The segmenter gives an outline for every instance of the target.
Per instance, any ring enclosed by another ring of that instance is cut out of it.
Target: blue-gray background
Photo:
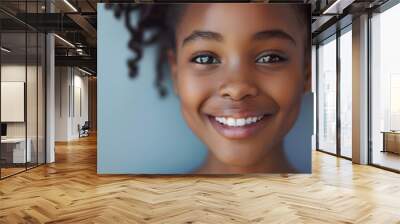
[[[154,86],[156,53],[156,47],[150,47],[145,50],[140,64],[139,77],[131,80],[128,75],[127,59],[133,55],[127,46],[130,36],[122,21],[115,18],[112,10],[105,9],[104,4],[98,4],[98,134],[97,170],[99,174],[156,174],[187,173],[199,166],[205,158],[207,151],[205,147],[186,125],[179,110],[179,101],[170,88],[169,95],[166,99],[160,99]],[[313,101],[311,93],[304,97],[301,113],[297,122],[285,140],[285,149],[290,161],[297,170],[306,173],[311,172],[311,138],[313,126]]]

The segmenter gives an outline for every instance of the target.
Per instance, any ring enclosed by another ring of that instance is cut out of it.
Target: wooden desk
[[[6,160],[6,163],[20,163],[31,162],[31,146],[32,142],[30,138],[27,139],[27,148],[25,151],[25,138],[8,138],[4,139],[1,139],[2,150],[1,154],[2,158]]]
[[[383,133],[383,148],[382,152],[390,152],[398,154],[400,154],[400,131],[384,131],[380,133]]]

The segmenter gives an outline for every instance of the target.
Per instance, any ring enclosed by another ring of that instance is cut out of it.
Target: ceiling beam
[[[83,29],[91,38],[97,38],[97,32],[96,28],[95,28],[88,22],[86,18],[79,14],[68,14],[67,16]]]
[[[96,71],[97,66],[97,62],[96,58],[88,56],[55,56],[55,65],[58,66],[76,66],[87,67],[94,71]]]

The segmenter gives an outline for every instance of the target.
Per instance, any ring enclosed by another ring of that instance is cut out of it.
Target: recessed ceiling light
[[[75,48],[75,45],[74,45],[70,42],[60,36],[56,34],[53,35],[68,45],[73,48]]]
[[[78,11],[68,0],[64,0],[64,4],[65,2],[74,12],[78,12]]]
[[[353,3],[356,0],[336,0],[325,10],[324,11],[322,14],[326,15],[327,14],[342,14],[344,9]]]
[[[90,76],[92,76],[92,73],[89,72],[85,70],[78,67],[78,71],[79,70],[84,73]]]
[[[10,53],[11,51],[11,50],[4,47],[1,47],[1,49],[0,47],[1,51],[3,51],[7,53]]]

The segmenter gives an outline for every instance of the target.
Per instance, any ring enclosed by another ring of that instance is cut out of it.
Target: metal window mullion
[[[25,170],[27,170],[27,145],[28,147],[27,138],[27,134],[28,130],[27,128],[28,124],[27,115],[27,87],[28,75],[27,77],[28,69],[28,45],[28,27],[26,23],[25,24],[25,67],[25,90],[24,97],[25,95],[24,105],[25,109],[24,107],[25,128]],[[25,21],[27,21],[27,0],[25,2]]]
[[[38,134],[39,136],[39,89],[38,81],[39,73],[38,66],[39,68],[39,34],[40,33],[36,32],[36,45],[37,43],[36,50],[36,55],[37,59],[36,64],[37,62],[36,69],[36,113],[37,111],[36,118],[36,141],[36,166],[38,166],[39,162],[39,139]],[[37,0],[36,3],[36,10],[38,14],[39,12],[39,7],[38,9],[39,1]]]
[[[47,119],[47,75],[48,75],[47,70],[47,46],[48,40],[47,42],[48,34],[49,33],[45,32],[44,37],[44,65],[45,63],[44,68],[44,91],[45,89],[44,96],[44,123],[45,121],[44,128],[44,137],[43,135],[44,141],[44,163],[47,163]],[[45,2],[45,13],[47,13],[47,8],[48,10],[47,4],[47,0]]]
[[[336,152],[337,156],[341,157],[341,109],[340,105],[341,101],[341,91],[340,87],[341,81],[341,69],[340,48],[340,39],[341,33],[339,29],[340,28],[337,28],[336,37]]]
[[[367,74],[367,106],[367,120],[368,118],[367,127],[367,134],[368,148],[367,163],[369,164],[373,164],[372,141],[372,87],[372,65],[371,61],[372,53],[372,28],[371,30],[372,25],[371,21],[372,17],[372,11],[368,11],[367,30],[367,44],[368,48],[367,59],[367,67],[368,65]]]
[[[317,44],[316,47],[316,76],[315,74],[316,80],[316,149],[319,149],[319,44]]]

